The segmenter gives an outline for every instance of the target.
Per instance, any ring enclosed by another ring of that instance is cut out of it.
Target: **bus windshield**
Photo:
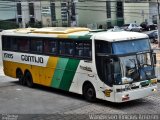
[[[145,51],[149,51],[150,49],[150,45],[148,39],[140,39],[142,40],[137,39],[139,40],[130,41],[116,42],[112,43],[113,53],[114,54],[122,54],[135,53]]]

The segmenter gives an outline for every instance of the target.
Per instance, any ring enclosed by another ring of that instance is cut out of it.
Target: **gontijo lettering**
[[[26,55],[21,55],[21,60],[24,61],[32,62],[39,63],[43,63],[44,62],[43,57],[39,57]]]

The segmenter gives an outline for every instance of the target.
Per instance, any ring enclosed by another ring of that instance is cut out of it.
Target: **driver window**
[[[110,59],[106,59],[104,63],[106,63],[104,67],[104,82],[110,86],[114,85],[113,84],[113,82],[114,78],[113,75],[114,71],[113,73],[114,67],[112,61]]]
[[[109,42],[98,40],[96,40],[95,43],[96,53],[111,53],[111,44]]]

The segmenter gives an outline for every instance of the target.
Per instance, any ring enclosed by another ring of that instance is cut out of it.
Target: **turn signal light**
[[[156,84],[157,83],[157,79],[151,79],[151,83],[153,84],[154,82]]]

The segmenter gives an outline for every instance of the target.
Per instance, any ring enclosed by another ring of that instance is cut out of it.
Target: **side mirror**
[[[157,63],[156,58],[156,53],[153,53],[152,55],[153,59],[153,63],[156,64]]]

